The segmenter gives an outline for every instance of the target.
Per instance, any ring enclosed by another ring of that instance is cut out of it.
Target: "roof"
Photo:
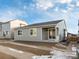
[[[46,25],[53,24],[57,24],[62,21],[64,20],[54,20],[56,21],[51,21],[39,23],[28,25],[29,26],[35,26]]]
[[[3,22],[0,22],[1,25]]]
[[[9,23],[13,21],[18,21],[16,20],[26,22],[24,20],[18,19],[12,19],[14,20],[10,20],[2,23],[4,24]]]
[[[20,28],[24,28],[35,27],[43,27],[50,26],[51,28],[52,24],[54,26],[60,22],[64,20],[54,20],[56,21],[51,21],[39,23],[27,25],[28,26],[20,27],[16,28],[16,29]]]
[[[0,24],[3,24],[3,22],[0,22]]]
[[[68,34],[68,35],[75,36],[77,36],[77,34],[69,33]]]
[[[18,20],[23,21],[20,19],[14,19],[10,20],[3,23],[6,23]]]
[[[10,23],[8,22],[14,21],[16,20],[8,20],[10,21],[2,22],[2,24],[3,24]]]

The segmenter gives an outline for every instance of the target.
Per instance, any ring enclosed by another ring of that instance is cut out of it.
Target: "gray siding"
[[[64,21],[63,21],[59,23],[58,23],[56,27],[60,28],[59,29],[59,41],[63,40],[64,34],[63,36],[64,32],[64,28],[65,30],[66,28]]]
[[[30,28],[24,29],[20,28],[22,29],[18,29],[21,30],[22,30],[22,35],[18,35],[18,31],[17,29],[14,34],[15,36],[14,35],[15,40],[16,40],[29,41],[38,41],[42,40],[42,34],[41,36],[42,32],[41,28],[37,28],[37,36],[35,36],[35,37],[30,35]]]
[[[10,23],[8,22],[4,24],[2,24],[2,38],[7,38],[11,38],[11,34],[10,25]],[[8,34],[5,34],[5,37],[3,36],[3,32],[6,33],[7,30],[8,32]]]
[[[2,36],[2,24],[0,24],[0,39]]]

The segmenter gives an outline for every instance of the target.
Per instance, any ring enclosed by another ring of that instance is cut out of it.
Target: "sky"
[[[79,0],[0,0],[0,21],[3,22],[15,19],[20,19],[27,22],[29,24],[37,23],[42,22],[44,22],[56,20],[61,20],[62,19],[66,21],[66,25],[67,25],[68,32],[72,33],[77,34],[78,30],[78,26],[79,12]]]

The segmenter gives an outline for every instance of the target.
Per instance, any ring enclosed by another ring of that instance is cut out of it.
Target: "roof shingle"
[[[45,25],[52,24],[56,24],[64,20],[54,20],[56,21],[51,21],[39,23],[28,25],[29,26],[36,26]]]

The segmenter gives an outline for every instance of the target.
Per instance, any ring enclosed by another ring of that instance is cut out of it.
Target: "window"
[[[22,31],[20,30],[18,30],[18,35],[22,35]]]
[[[30,28],[30,35],[33,36],[37,36],[37,29],[36,28],[32,28],[31,30]]]
[[[3,34],[4,38],[6,35],[4,31]]]
[[[49,29],[49,38],[51,39],[55,39],[56,38],[55,35],[55,29],[51,28],[53,29]]]
[[[6,35],[9,34],[8,30],[7,32],[6,30]]]
[[[33,30],[31,28],[30,33],[30,35],[33,35]]]
[[[79,31],[78,32],[79,34]]]
[[[9,31],[4,31],[3,34],[3,36],[5,36],[9,34]]]
[[[59,28],[57,26],[57,35],[59,35]]]
[[[65,38],[66,33],[66,29],[62,30],[64,31],[64,34],[63,34]]]

